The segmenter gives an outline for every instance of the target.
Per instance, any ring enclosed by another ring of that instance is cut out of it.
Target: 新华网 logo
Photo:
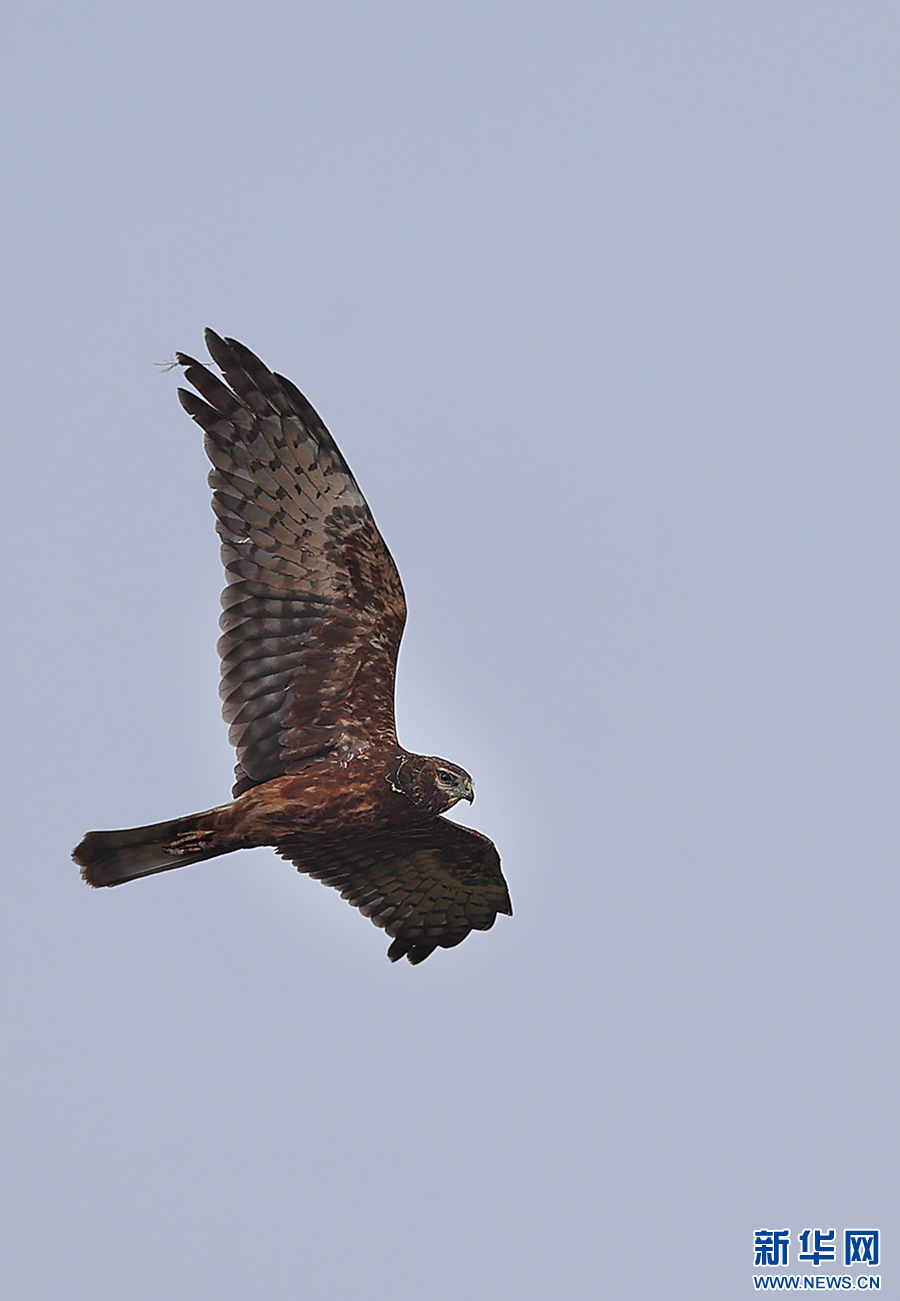
[[[764,1228],[754,1231],[754,1265],[769,1268],[790,1265],[791,1230],[787,1229],[772,1230]],[[844,1266],[877,1267],[880,1263],[880,1231],[875,1229],[844,1229]],[[822,1263],[834,1262],[836,1258],[838,1235],[835,1229],[806,1228],[798,1234],[798,1262],[809,1263],[817,1267]]]

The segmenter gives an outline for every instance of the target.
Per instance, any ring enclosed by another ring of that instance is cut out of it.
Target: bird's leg
[[[182,832],[162,846],[165,853],[178,857],[194,854],[212,848],[216,837],[216,832],[212,830],[195,829]]]

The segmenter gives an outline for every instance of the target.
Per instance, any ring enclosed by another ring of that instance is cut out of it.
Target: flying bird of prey
[[[440,816],[459,801],[474,799],[471,777],[451,761],[408,753],[397,741],[394,713],[395,667],[407,610],[398,571],[347,464],[313,408],[291,382],[270,370],[242,344],[206,331],[206,347],[226,382],[191,356],[176,354],[194,391],[178,389],[182,405],[204,431],[222,559],[226,573],[220,641],[223,711],[238,758],[232,803],[146,828],[88,832],[72,855],[90,886],[111,886],[249,847],[268,845],[303,872],[331,886],[392,937],[387,957],[420,963],[438,947],[455,947],[473,930],[486,930],[511,906],[497,851],[489,838]]]

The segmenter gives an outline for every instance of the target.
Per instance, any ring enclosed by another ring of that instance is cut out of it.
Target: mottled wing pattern
[[[387,955],[393,962],[405,955],[411,963],[420,963],[438,947],[450,948],[460,943],[473,930],[490,930],[498,913],[511,915],[512,909],[497,850],[486,836],[441,817],[427,823],[335,844],[296,843],[279,845],[276,851],[306,873],[339,890],[348,901],[394,938]]]
[[[223,716],[230,725],[229,739],[238,752],[234,795],[291,770],[313,755],[350,750],[362,740],[396,740],[393,703],[396,660],[407,611],[398,572],[355,480],[316,412],[291,382],[272,372],[242,344],[206,331],[206,343],[227,384],[196,360],[178,353],[188,381],[202,394],[178,390],[183,406],[205,432],[205,447],[214,467],[209,477],[228,586],[222,595],[221,640]]]

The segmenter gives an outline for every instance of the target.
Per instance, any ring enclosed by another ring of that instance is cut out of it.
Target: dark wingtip
[[[395,938],[387,952],[387,957],[393,963],[405,956],[412,965],[417,965],[422,962],[433,953],[437,944],[417,943],[399,938]]]
[[[226,371],[229,367],[234,365],[234,357],[228,342],[211,329],[207,327],[204,332],[204,339],[206,346],[213,361],[222,371]]]
[[[249,374],[258,380],[260,376],[257,372],[271,380],[273,376],[266,364],[250,349],[238,340],[226,335],[224,339],[220,341],[228,351],[232,364],[237,364],[247,370]]]
[[[202,414],[210,411],[210,407],[193,391],[182,388],[176,390],[179,401],[183,408],[192,418],[196,418]]]
[[[436,945],[415,945],[410,947],[406,955],[409,962],[413,965],[417,965],[422,962],[434,952]]]

